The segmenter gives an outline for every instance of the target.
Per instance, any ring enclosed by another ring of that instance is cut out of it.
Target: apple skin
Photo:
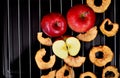
[[[52,37],[57,37],[62,35],[66,32],[67,28],[67,23],[64,17],[59,13],[52,13],[48,14],[44,16],[43,17],[41,23],[41,27],[44,33],[49,36]]]
[[[91,8],[86,5],[82,4],[78,5],[76,5],[72,7],[68,10],[67,17],[67,21],[69,26],[72,30],[76,32],[83,33],[87,31],[94,26],[96,18],[96,16],[94,12]]]

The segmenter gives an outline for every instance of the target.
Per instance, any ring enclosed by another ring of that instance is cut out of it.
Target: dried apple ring
[[[75,37],[79,38],[77,39],[87,42],[89,42],[95,39],[97,35],[98,32],[97,27],[97,26],[95,26],[93,27],[85,33],[83,34],[81,33]]]
[[[39,50],[38,50],[35,56],[35,60],[37,65],[39,69],[48,69],[53,67],[55,63],[56,59],[56,56],[54,55],[50,56],[50,60],[48,62],[44,62],[42,58],[45,56],[46,52],[47,51],[43,48]]]
[[[86,58],[84,57],[79,56],[75,57],[69,56],[68,57],[64,59],[64,62],[68,65],[74,67],[79,67],[84,63]]]
[[[119,74],[118,69],[114,66],[107,66],[107,67],[103,69],[102,78],[119,78]]]
[[[47,75],[42,75],[41,78],[55,78],[56,70],[52,70],[54,71],[50,71]]]
[[[64,66],[59,69],[56,73],[56,78],[75,78],[75,74],[73,69],[65,64]],[[69,74],[66,76],[64,75],[65,71],[68,71]]]
[[[82,73],[79,78],[88,78],[86,77],[93,78],[97,78],[95,74],[91,72],[87,71],[89,72]]]
[[[47,38],[42,37],[43,32],[42,34],[42,32],[38,32],[37,34],[37,38],[40,43],[47,46],[51,46],[52,45],[52,41],[49,37]]]
[[[94,0],[86,0],[87,5],[93,9],[94,11],[94,12],[98,13],[102,13],[106,11],[109,6],[111,2],[111,0],[102,0],[102,4],[100,6],[96,6],[94,2],[96,1]]]
[[[94,47],[90,50],[89,57],[90,61],[94,64],[99,67],[105,66],[107,63],[112,61],[113,57],[113,53],[109,47],[105,45],[101,46],[98,46]],[[96,57],[96,53],[99,53],[97,52],[101,52],[104,54],[102,56],[104,57],[98,58]]]
[[[104,34],[108,37],[110,37],[116,35],[117,32],[119,28],[119,25],[117,23],[113,23],[109,20],[111,19],[106,18],[102,23],[100,26],[100,29],[103,34]],[[111,30],[109,31],[105,29],[105,23],[108,22],[108,25],[111,26],[112,25],[113,26]]]

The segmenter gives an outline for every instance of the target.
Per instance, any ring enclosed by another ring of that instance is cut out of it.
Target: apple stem
[[[59,26],[59,22],[57,21],[56,20],[55,26]]]
[[[59,30],[59,25],[60,27],[59,22],[56,21],[53,26],[55,26],[53,27],[57,30]]]
[[[88,13],[89,15],[89,12],[84,12],[84,13],[80,15],[80,18],[84,19],[85,18]]]
[[[80,18],[84,19],[86,17],[84,16],[86,15],[82,14],[81,13]]]

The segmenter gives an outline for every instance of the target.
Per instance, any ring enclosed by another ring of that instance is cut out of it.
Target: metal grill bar
[[[103,44],[105,44],[105,41],[106,39],[104,34],[103,39]],[[105,11],[103,14],[103,19],[105,19],[106,18]]]
[[[114,56],[115,54],[114,61],[115,63],[114,64],[116,67],[116,56],[117,58],[116,53],[116,36],[114,36]],[[117,3],[116,5],[116,0],[114,0],[114,7],[113,5],[114,9],[114,19],[113,17],[115,23],[116,21],[116,7]]]
[[[39,22],[41,21],[41,0],[39,0]],[[39,31],[41,31],[41,29],[40,22],[39,25]],[[41,44],[40,47],[41,49]]]
[[[49,10],[51,14],[52,11],[52,0],[49,0]],[[52,55],[52,47],[48,48],[50,49],[50,55]],[[52,67],[51,70],[52,72]],[[51,37],[51,39],[52,39],[52,38]]]
[[[28,0],[28,17],[29,29],[29,78],[31,78],[31,18],[30,16],[31,12],[30,14],[31,9],[30,11],[31,5],[30,4],[30,0]]]
[[[8,74],[8,77],[10,78],[11,77],[10,73],[11,71],[10,67],[11,55],[11,42],[10,29],[10,15],[9,4],[9,0],[7,2],[7,6],[8,10],[7,8],[8,12],[8,21],[7,19],[8,23],[8,32],[7,30],[8,34],[8,72],[7,70]]]
[[[51,14],[52,10],[52,2],[53,1],[49,0],[49,6],[50,8],[49,9]]]
[[[73,5],[73,0],[71,0],[71,8]],[[71,35],[73,35],[73,31],[71,31]]]
[[[8,72],[7,67],[7,63],[8,65],[7,59],[7,55],[6,57],[7,53],[7,49],[5,48],[4,48],[4,52],[3,57],[4,61],[3,62],[3,75],[5,75],[5,77],[9,77],[7,73],[8,73],[7,70]],[[7,39],[6,38],[6,41],[4,41],[4,47],[6,47],[7,45],[7,41],[6,43]],[[5,37],[4,38],[5,40]]]
[[[73,5],[73,1],[71,0],[71,8]]]
[[[21,78],[21,36],[20,32],[21,34],[20,21],[20,0],[18,0],[18,42],[19,52],[18,50],[19,54],[19,78]]]
[[[41,0],[39,0],[39,22],[41,21]],[[39,24],[38,28],[39,26],[39,32],[41,32],[41,24],[39,23],[38,26]],[[40,69],[40,77],[42,75],[42,71]],[[39,46],[41,49],[41,44]]]
[[[62,0],[60,0],[60,11],[62,15]]]
[[[118,67],[120,71],[120,54],[118,56],[119,61],[118,65],[119,63]],[[120,47],[118,52],[120,53],[120,49]],[[119,42],[119,47],[120,45],[120,41]],[[120,39],[120,37],[118,38]]]
[[[62,0],[60,0],[60,11],[62,15]],[[61,66],[63,66],[63,60],[61,60]]]
[[[85,50],[84,52],[85,47],[83,46],[82,51],[82,56],[86,55],[84,54]],[[85,72],[85,68],[84,70],[85,67],[85,64],[83,64],[82,67],[82,72]],[[84,4],[84,0],[80,0],[83,2],[80,3]],[[85,44],[83,41],[82,44],[82,45],[86,45]]]

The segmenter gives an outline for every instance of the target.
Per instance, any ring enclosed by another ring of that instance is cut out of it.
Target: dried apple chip
[[[95,39],[98,33],[97,26],[95,26],[93,27],[85,33],[83,34],[81,33],[76,36],[79,40],[87,42],[89,42]]]
[[[45,56],[46,52],[45,48],[41,48],[43,49],[38,50],[35,56],[35,60],[37,65],[39,69],[48,69],[53,67],[55,63],[56,59],[56,56],[54,55],[50,56],[50,60],[47,62],[43,61],[42,57],[43,58]]]
[[[85,62],[86,58],[81,56],[74,57],[70,56],[68,56],[68,57],[64,59],[64,62],[68,65],[72,67],[79,67]]]
[[[100,6],[96,6],[94,2],[96,1],[94,0],[86,0],[87,5],[93,9],[94,11],[94,12],[98,13],[102,13],[106,11],[109,6],[111,2],[111,0],[102,0],[102,4]]]
[[[42,34],[42,32],[38,32],[37,34],[37,38],[39,42],[43,45],[50,46],[52,45],[52,41],[49,37],[47,38],[42,37],[43,32]]]
[[[119,24],[115,23],[113,23],[109,20],[111,19],[106,18],[102,23],[100,26],[100,29],[102,33],[108,37],[112,37],[112,36],[116,35],[117,32],[119,28]],[[105,25],[108,21],[108,26],[112,26],[112,29],[109,31],[105,29]]]

